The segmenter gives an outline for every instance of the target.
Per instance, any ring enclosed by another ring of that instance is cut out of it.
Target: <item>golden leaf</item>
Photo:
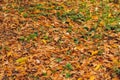
[[[92,50],[91,55],[95,55],[98,54],[98,50],[94,51],[93,52]]]
[[[113,80],[120,80],[116,77],[114,78],[111,79]]]
[[[33,13],[37,14],[41,12],[40,11],[39,9],[36,9]]]
[[[91,76],[89,80],[95,80],[95,76]]]
[[[98,20],[98,16],[92,16],[92,19],[97,20]]]
[[[99,25],[100,26],[104,27],[103,26],[105,25],[104,21],[101,21]]]
[[[95,68],[95,70],[98,70],[101,66],[99,63]]]
[[[47,42],[47,41],[43,39],[42,41],[45,45]]]
[[[109,13],[108,17],[112,17],[112,15],[113,14]]]
[[[114,58],[112,60],[115,65],[120,65],[120,61],[119,63],[118,59]]]
[[[27,59],[27,57],[23,57],[18,59],[17,58],[16,62],[19,63],[25,62]]]
[[[118,45],[117,44],[113,44],[112,47],[117,48],[118,48]]]
[[[82,78],[78,78],[78,80],[82,80]]]
[[[12,56],[12,51],[11,51],[7,53],[7,57]]]

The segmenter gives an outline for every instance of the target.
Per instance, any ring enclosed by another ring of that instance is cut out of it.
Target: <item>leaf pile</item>
[[[120,78],[120,5],[118,4],[112,3],[112,0],[108,1],[109,0],[0,0],[0,65],[0,80],[119,80]]]

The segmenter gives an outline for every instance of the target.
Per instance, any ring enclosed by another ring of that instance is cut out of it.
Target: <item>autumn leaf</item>
[[[113,80],[120,80],[116,77],[114,78],[111,79]]]
[[[27,61],[27,57],[22,57],[16,60],[17,63],[21,63]]]
[[[95,55],[98,54],[98,50],[94,51],[91,51],[91,55]]]
[[[10,56],[12,56],[12,51],[9,51],[7,54],[8,58]]]
[[[78,80],[84,80],[82,78],[78,78]]]
[[[94,20],[98,20],[98,16],[92,16],[93,21]]]
[[[104,21],[100,21],[100,22],[99,26],[104,27],[105,26],[105,22]]]
[[[95,70],[98,70],[101,66],[101,64],[98,64],[95,68]]]
[[[44,39],[42,39],[42,42],[45,44],[48,42]]]
[[[49,79],[58,80],[106,80],[108,79],[113,80],[119,80],[120,70],[120,30],[120,5],[112,3],[114,1],[119,1],[117,0],[0,0],[0,80],[27,80],[25,79],[34,80],[45,80]]]
[[[39,9],[35,9],[33,13],[36,14],[40,13],[40,10]]]
[[[95,76],[90,76],[90,79],[88,80],[95,80]]]

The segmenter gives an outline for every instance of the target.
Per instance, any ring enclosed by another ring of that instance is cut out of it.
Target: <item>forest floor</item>
[[[38,1],[32,0],[31,1],[27,0],[18,0],[18,2],[14,0],[0,0],[0,80],[120,80],[120,4],[116,4],[108,1],[109,0],[42,0]]]

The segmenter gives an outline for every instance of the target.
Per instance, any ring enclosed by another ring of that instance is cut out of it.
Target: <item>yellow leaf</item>
[[[46,40],[43,39],[42,41],[45,45],[47,43]]]
[[[21,63],[27,61],[27,57],[23,57],[16,60],[17,63]]]
[[[119,63],[118,59],[114,58],[112,60],[114,64],[119,65],[120,65],[120,61]]]
[[[78,80],[82,80],[82,78],[78,78]]]
[[[117,48],[118,48],[118,45],[117,44],[113,44],[112,47]]]
[[[112,17],[112,15],[113,14],[109,13],[108,17]]]
[[[98,70],[101,66],[99,63],[95,68],[95,70]]]
[[[37,14],[41,12],[40,11],[39,9],[36,9],[33,13]]]
[[[99,25],[100,26],[104,27],[105,25],[104,21],[101,21]]]
[[[120,80],[116,77],[114,78],[111,79],[113,80]]]
[[[78,64],[75,66],[78,68],[82,67]]]
[[[7,53],[7,57],[12,56],[12,51],[11,51]]]
[[[98,16],[92,16],[92,19],[97,20],[98,20]]]
[[[87,60],[91,61],[93,58],[92,57]]]
[[[98,54],[98,50],[90,52],[93,54],[91,55],[95,55]]]
[[[95,76],[91,76],[89,80],[95,80]]]

